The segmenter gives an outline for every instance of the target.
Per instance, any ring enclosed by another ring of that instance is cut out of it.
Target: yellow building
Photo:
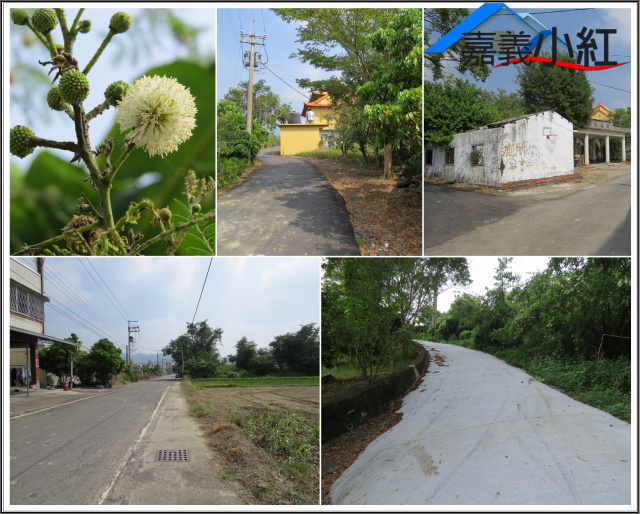
[[[594,108],[590,117],[593,119],[606,121],[610,119],[610,117],[616,113],[608,109],[601,102]]]
[[[309,102],[305,100],[301,116],[307,117],[307,123],[298,123],[280,124],[280,155],[294,155],[303,151],[312,151],[327,145],[329,138],[333,135],[334,115],[329,93],[313,91]]]

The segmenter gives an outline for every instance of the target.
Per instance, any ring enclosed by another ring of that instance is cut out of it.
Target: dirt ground
[[[230,414],[246,408],[267,408],[287,412],[298,409],[314,417],[319,416],[319,396],[320,392],[318,386],[279,386],[277,387],[210,387],[202,388],[201,393],[204,398],[210,402],[214,409]]]
[[[372,164],[366,166],[360,163],[348,163],[336,158],[327,158],[305,157],[304,159],[314,164],[320,169],[331,184],[345,200],[361,255],[397,256],[410,255],[422,255],[422,193],[420,188],[414,186],[407,188],[396,188],[397,178],[386,180],[382,178],[383,171]]]
[[[195,389],[190,387],[182,388],[192,409],[201,408],[201,413],[195,417],[201,428],[221,477],[229,482],[245,504],[274,505],[317,505],[319,501],[319,477],[317,472],[312,476],[291,472],[284,474],[278,462],[229,419],[233,414],[265,408],[287,412],[298,409],[311,418],[319,418],[319,386],[284,387],[224,387]]]

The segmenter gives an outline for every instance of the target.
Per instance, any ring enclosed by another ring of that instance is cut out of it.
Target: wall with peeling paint
[[[455,149],[454,177],[442,176],[447,180],[500,187],[506,187],[510,184],[531,181],[568,178],[574,174],[573,135],[573,124],[552,110],[502,122],[491,124],[487,127],[455,135],[450,146]],[[482,154],[482,163],[473,165],[471,152],[475,149]]]

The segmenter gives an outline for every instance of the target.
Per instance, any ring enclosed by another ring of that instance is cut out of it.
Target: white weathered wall
[[[503,136],[502,127],[492,129],[484,129],[471,131],[455,135],[452,144],[455,148],[455,174],[450,180],[493,186],[500,186],[502,182],[501,178],[500,159]],[[484,166],[472,166],[470,155],[474,146],[483,145],[484,151]]]
[[[432,164],[430,165],[425,164],[425,178],[438,178],[442,177],[445,171],[446,154],[446,150],[441,148],[433,147],[425,147],[425,151],[428,149],[433,151]]]
[[[507,183],[574,174],[573,136],[573,124],[558,114],[551,111],[546,111],[504,126],[503,131],[504,135],[501,156],[501,162],[503,167],[502,184]]]
[[[557,113],[546,111],[513,122],[497,128],[481,129],[455,135],[452,144],[455,148],[455,176],[447,179],[497,187],[511,183],[574,174],[573,143],[573,125]],[[473,146],[484,145],[484,166],[472,166],[470,156]]]

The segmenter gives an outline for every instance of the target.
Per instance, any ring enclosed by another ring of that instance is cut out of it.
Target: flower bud
[[[57,86],[53,86],[49,91],[47,95],[47,103],[49,107],[53,110],[58,111],[64,111],[64,102],[61,97],[59,92],[59,88]]]
[[[30,139],[35,135],[28,127],[18,125],[10,129],[10,153],[16,157],[23,158],[30,154],[34,151],[34,147],[29,144]]]
[[[78,25],[78,32],[85,34],[89,32],[90,32],[92,26],[90,20],[81,20]]]
[[[34,11],[32,18],[33,25],[36,29],[44,34],[51,32],[58,24],[58,19],[56,13],[52,9],[46,8],[39,8]]]
[[[28,21],[29,16],[26,10],[22,9],[11,9],[11,18],[14,23],[18,25],[26,25]]]
[[[106,99],[111,105],[116,106],[123,98],[126,93],[127,89],[129,88],[129,84],[123,81],[117,81],[110,84],[106,89],[104,94]]]
[[[165,223],[169,222],[171,220],[172,214],[169,208],[163,208],[158,211],[158,215],[161,221]]]
[[[116,33],[124,33],[130,28],[132,21],[130,14],[125,12],[117,12],[111,17],[109,27],[112,30]]]
[[[60,96],[63,100],[71,104],[77,104],[86,99],[89,93],[89,82],[84,74],[77,70],[69,70],[60,77],[59,86],[58,88]]]
[[[191,210],[192,214],[196,214],[200,212],[201,210],[201,205],[197,203],[192,205]]]

